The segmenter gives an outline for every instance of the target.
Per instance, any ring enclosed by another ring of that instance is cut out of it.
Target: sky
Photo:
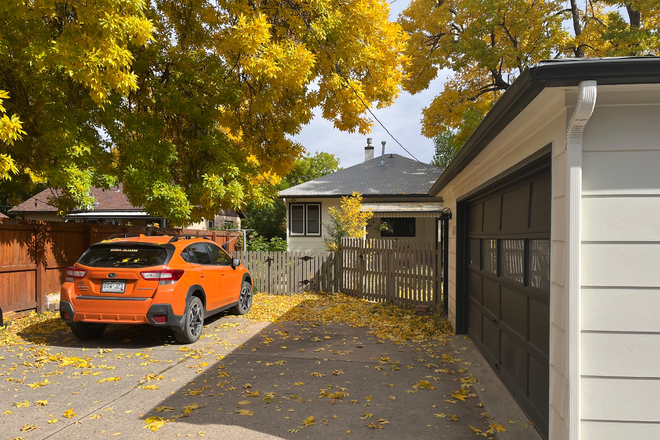
[[[386,141],[386,153],[394,153],[411,158],[385,131],[375,120],[371,133],[365,136],[358,133],[346,133],[334,128],[332,123],[322,118],[317,108],[313,121],[305,127],[299,135],[292,137],[295,141],[300,142],[310,154],[320,151],[333,154],[339,158],[341,167],[346,168],[364,161],[364,149],[367,137],[372,137],[376,157],[381,154],[381,141]],[[428,163],[432,160],[434,149],[433,140],[421,135],[421,127],[422,109],[430,104],[431,100],[442,91],[445,75],[435,78],[428,89],[415,95],[402,91],[398,98],[393,105],[387,108],[373,111],[376,116],[397,140],[421,162]],[[407,6],[410,0],[396,0],[390,3],[391,7],[390,19],[394,21]]]

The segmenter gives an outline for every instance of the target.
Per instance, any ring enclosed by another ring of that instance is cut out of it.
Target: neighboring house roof
[[[0,213],[0,219],[5,219],[9,218],[9,217],[2,213]]]
[[[550,60],[541,62],[523,72],[506,91],[493,107],[429,191],[435,197],[453,179],[511,122],[537,97],[545,87],[574,87],[584,80],[595,80],[599,86],[604,85],[639,84],[660,83],[660,57],[622,57],[620,58],[589,58]]]
[[[363,203],[359,211],[369,211],[378,214],[382,217],[436,217],[443,211],[443,203],[439,202],[391,202],[387,203]]]
[[[107,212],[124,211],[141,212],[142,208],[132,206],[125,195],[122,191],[122,185],[108,190],[93,187],[91,191],[97,202],[91,211],[98,212]],[[61,193],[61,191],[48,188],[8,211],[12,213],[41,212],[57,212],[57,208],[49,204],[49,200],[58,197]]]
[[[337,197],[350,195],[354,192],[360,193],[364,196],[428,196],[428,191],[444,170],[440,168],[403,157],[397,154],[386,154],[384,160],[385,166],[380,165],[382,156],[358,164],[353,166],[299,185],[280,191],[280,197]]]

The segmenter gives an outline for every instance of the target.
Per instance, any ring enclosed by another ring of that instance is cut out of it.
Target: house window
[[[381,231],[381,237],[415,237],[416,233],[416,225],[415,218],[381,218],[381,223],[386,223],[391,228],[392,232],[386,231]]]
[[[289,231],[291,236],[321,236],[321,204],[290,204]]]
[[[209,220],[208,223],[208,229],[214,228],[215,224],[214,220]]]

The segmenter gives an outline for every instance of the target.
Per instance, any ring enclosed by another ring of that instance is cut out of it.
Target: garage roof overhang
[[[488,144],[532,102],[545,87],[567,87],[578,86],[582,80],[596,80],[599,85],[645,84],[660,83],[660,57],[622,57],[616,58],[571,59],[544,61],[524,71],[500,98],[429,191],[430,196],[435,196],[467,166]]]

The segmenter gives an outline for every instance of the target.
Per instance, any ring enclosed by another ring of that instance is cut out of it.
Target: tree
[[[427,88],[440,69],[450,69],[453,73],[445,84],[442,92],[423,110],[422,133],[432,138],[451,129],[462,145],[478,123],[502,94],[525,69],[542,60],[560,57],[637,55],[660,55],[660,11],[655,0],[591,0],[580,7],[577,0],[570,0],[569,8],[560,0],[488,0],[480,1],[458,0],[413,0],[398,21],[410,35],[407,51],[411,61],[407,69],[409,76],[403,87],[414,94]],[[572,28],[565,27],[564,23],[572,23]]]
[[[271,240],[276,237],[286,239],[286,206],[281,200],[273,200],[260,204],[253,202],[248,203],[245,210],[246,217],[242,222],[245,229],[253,229],[262,236]],[[282,180],[276,187],[278,191],[333,173],[341,169],[339,165],[339,160],[335,155],[324,152],[317,152],[313,155],[308,154],[295,160],[292,170]]]
[[[283,183],[287,186],[279,188],[280,190],[295,186],[321,177],[335,172],[340,170],[339,163],[339,159],[333,154],[322,152],[317,152],[312,156],[308,153],[306,156],[296,159],[292,168],[285,178]]]
[[[341,242],[342,238],[351,237],[360,238],[364,236],[366,226],[368,221],[374,214],[369,211],[361,211],[362,205],[361,206],[362,195],[354,191],[351,196],[342,197],[339,207],[329,207],[329,214],[332,223],[326,226],[328,233],[324,240],[324,245],[329,251],[336,252],[341,251]]]
[[[96,2],[43,0],[11,0],[0,3],[0,90],[8,91],[7,113],[19,115],[25,135],[2,151],[14,161],[19,174],[64,190],[58,205],[62,210],[91,204],[90,185],[109,187],[121,182],[130,202],[155,215],[167,216],[175,226],[210,217],[222,208],[242,209],[250,201],[263,202],[273,197],[276,185],[290,170],[304,148],[290,139],[312,118],[315,107],[340,130],[366,132],[372,127],[364,106],[379,108],[393,104],[403,78],[405,35],[399,25],[388,21],[389,6],[383,0],[311,1],[256,2],[244,0],[101,0]]]

